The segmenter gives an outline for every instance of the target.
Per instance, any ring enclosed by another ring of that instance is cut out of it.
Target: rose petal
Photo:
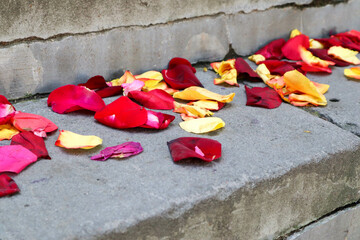
[[[252,56],[249,57],[249,59],[257,63],[261,61],[263,61],[267,59],[277,59],[279,60],[283,58],[282,48],[286,42],[284,39],[276,39],[265,46],[259,50]]]
[[[34,133],[36,135],[40,137],[46,137],[46,133],[52,132],[56,130],[58,128],[53,122],[46,118],[42,116],[34,114],[28,113],[26,113],[18,111],[13,117],[12,119],[12,123],[14,127],[21,131],[30,131]]]
[[[225,106],[225,103],[223,103],[211,100],[197,100],[199,101],[191,102],[188,104],[196,107],[200,107],[209,110],[217,111],[221,109]]]
[[[144,150],[139,142],[126,142],[124,143],[116,146],[108,147],[101,151],[100,154],[92,156],[91,158],[92,160],[103,161],[107,160],[109,158],[124,158],[139,154]]]
[[[153,111],[147,110],[147,122],[143,125],[142,125],[139,127],[146,128],[159,129],[163,129],[167,128],[170,123],[175,119],[175,116],[170,115],[159,112],[155,112]]]
[[[131,83],[137,79],[132,75],[133,74],[129,71],[125,71],[124,75],[121,78],[115,79],[110,82],[110,86],[120,86],[124,83]]]
[[[266,68],[269,70],[270,74],[274,75],[278,75],[282,76],[283,75],[287,72],[295,69],[291,64],[285,61],[273,60],[267,60],[259,63],[260,64],[265,64]],[[299,67],[301,67],[300,65]]]
[[[13,115],[14,115],[16,110],[15,109],[12,105],[7,99],[5,96],[1,95],[0,96],[0,125],[8,123],[11,119]]]
[[[259,76],[249,65],[243,58],[237,58],[235,62],[235,68],[238,74],[242,74],[245,75],[251,78],[248,80],[257,81],[262,79]]]
[[[12,138],[11,145],[20,145],[26,148],[36,155],[39,158],[51,159],[46,148],[45,143],[43,138],[35,135],[31,132],[26,131],[18,134]]]
[[[173,106],[174,100],[172,96],[163,90],[159,89],[156,89],[148,92],[136,91],[132,91],[127,95],[131,98],[138,102],[142,105],[147,108],[154,109],[161,109],[168,110],[173,109]]]
[[[360,67],[351,67],[353,68],[346,69],[344,70],[344,74],[347,78],[348,77],[356,79],[359,79],[360,81]]]
[[[221,157],[221,143],[215,140],[205,138],[187,137],[181,137],[167,142],[171,156],[174,162],[189,158],[197,158],[205,161],[210,162]]]
[[[161,73],[157,71],[148,71],[144,73],[139,75],[135,75],[134,77],[138,80],[146,81],[149,80],[155,80],[159,81],[163,80],[163,77]]]
[[[280,97],[276,91],[267,87],[262,88],[260,87],[255,87],[251,88],[251,89],[246,86],[245,86],[247,101],[246,105],[249,106],[254,106],[271,109],[279,107],[281,105],[282,101]]]
[[[174,112],[183,114],[182,116],[183,120],[191,118],[191,119],[198,118],[202,118],[206,116],[210,116],[214,114],[213,113],[205,108],[198,106],[193,106],[185,104],[177,103],[179,102],[174,102]]]
[[[209,132],[214,131],[225,126],[225,122],[220,118],[216,117],[204,117],[206,118],[201,118],[180,122],[179,124],[181,128],[188,132],[200,134],[201,133],[205,133]]]
[[[147,122],[147,110],[130,100],[128,97],[123,96],[108,105],[100,111],[96,112],[94,118],[101,123],[110,127],[123,129],[124,128],[131,128],[141,126]]]
[[[301,65],[301,70],[302,70],[306,72],[319,72],[330,73],[333,71],[328,67],[323,67],[314,65],[310,65],[304,62],[296,62]]]
[[[90,149],[102,144],[102,139],[96,136],[92,135],[82,135],[74,133],[70,131],[64,130],[59,130],[60,133],[55,143],[55,146],[61,147],[69,149]]]
[[[126,96],[127,96],[129,92],[134,91],[140,91],[143,87],[145,85],[143,81],[137,80],[132,81],[134,82],[128,83],[124,83],[121,85],[123,88],[123,95]]]
[[[221,95],[210,91],[206,89],[201,87],[197,87],[193,86],[185,89],[184,91],[174,93],[173,97],[176,98],[184,100],[214,100],[219,102],[228,103],[232,101],[236,93],[232,93],[228,95]]]
[[[82,86],[66,85],[67,86],[60,87],[51,92],[48,98],[47,103],[49,107],[51,106],[53,111],[61,114],[70,112],[82,109],[86,109],[92,111],[98,111],[104,108],[105,104],[101,97],[92,90]]]
[[[7,175],[5,174],[0,174],[0,197],[1,197],[14,194],[20,191],[20,190],[14,180]]]
[[[112,96],[119,95],[123,92],[123,88],[120,86],[115,86],[111,87],[106,87],[102,89],[96,90],[96,93],[102,98],[110,97]]]
[[[19,129],[18,131],[15,127],[10,124],[2,124],[4,125],[0,125],[0,141],[5,140],[5,139],[9,140],[14,136],[19,133]]]
[[[356,65],[360,64],[360,60],[355,56],[359,53],[357,51],[349,50],[351,49],[344,48],[340,46],[333,46],[328,50],[328,54],[336,58],[349,63]]]
[[[95,75],[97,76],[94,76],[89,79],[88,79],[86,83],[78,84],[78,86],[83,86],[87,88],[92,90],[95,89],[103,88],[108,87],[108,86],[104,77],[99,75]]]
[[[30,164],[36,161],[37,160],[37,156],[30,151],[24,147],[19,145],[9,145],[5,146],[0,146],[0,173],[3,172],[9,172],[18,173],[20,172]]]
[[[162,70],[162,74],[166,83],[172,88],[177,89],[184,89],[191,86],[203,86],[198,79],[195,74],[196,70],[192,67],[190,62],[188,60],[181,58],[173,58],[169,63],[168,69],[166,69]]]
[[[301,60],[300,52],[300,48],[304,47],[302,48],[308,49],[309,47],[309,37],[303,34],[301,34],[297,36],[290,39],[286,42],[282,48],[282,52],[285,57],[291,60]]]
[[[332,72],[330,71],[332,70],[327,67],[335,65],[335,63],[331,61],[327,61],[319,58],[315,56],[309,51],[304,48],[301,47],[300,50],[300,54],[301,58],[306,64],[316,68],[317,67],[320,69],[324,69],[325,68],[329,70],[326,72]]]
[[[350,64],[344,61],[334,58],[329,55],[328,54],[328,49],[310,49],[311,53],[316,56],[324,60],[330,61],[334,62],[336,66],[349,66]]]

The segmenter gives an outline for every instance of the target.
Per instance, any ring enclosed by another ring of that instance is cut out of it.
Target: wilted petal
[[[124,143],[116,146],[108,147],[101,151],[100,154],[91,157],[92,160],[103,161],[107,160],[109,158],[124,158],[139,154],[144,150],[139,142],[126,142]]]
[[[143,125],[142,125],[139,127],[146,128],[159,129],[163,129],[167,128],[170,123],[175,119],[175,116],[170,115],[159,112],[155,112],[153,111],[147,110],[147,122]]]
[[[39,158],[51,159],[46,148],[45,143],[43,138],[35,135],[31,132],[26,131],[18,134],[12,138],[11,145],[20,145],[26,148],[36,155]]]
[[[169,63],[168,69],[166,69],[162,70],[162,74],[166,83],[172,88],[177,89],[184,89],[191,86],[203,86],[198,79],[195,74],[196,70],[192,67],[190,62],[188,60],[181,58],[173,58]]]
[[[37,160],[37,156],[27,149],[22,146],[18,145],[9,145],[5,146],[0,146],[0,173],[3,172],[9,172],[18,173],[20,172],[30,164],[36,161]]]
[[[163,90],[159,89],[156,89],[148,92],[136,91],[132,91],[127,95],[131,98],[138,102],[145,107],[152,109],[162,109],[166,110],[173,109],[173,104],[174,100],[172,96]]]
[[[0,174],[0,197],[7,196],[7,195],[11,195],[20,191],[20,190],[14,180],[7,175],[5,174]]]
[[[301,34],[297,36],[289,39],[284,45],[282,48],[282,52],[285,57],[291,60],[301,60],[300,52],[300,48],[303,48],[308,49],[309,47],[309,37],[303,34]]]
[[[333,46],[328,50],[328,54],[336,58],[352,64],[356,65],[360,64],[360,60],[355,56],[359,53],[357,51],[349,50],[351,49],[344,48],[340,46]]]
[[[61,114],[70,112],[82,109],[86,109],[92,111],[98,111],[102,109],[105,105],[105,104],[101,97],[92,90],[82,86],[66,85],[67,86],[60,87],[51,92],[48,98],[47,102],[48,106],[51,106],[53,111]]]
[[[186,137],[181,137],[167,142],[169,149],[171,155],[174,162],[189,158],[197,158],[208,162],[212,161],[221,157],[221,145],[218,141],[206,138]]]
[[[249,106],[256,106],[271,109],[279,107],[281,105],[282,101],[280,97],[276,91],[267,87],[262,88],[260,87],[255,87],[251,88],[251,89],[246,86],[245,87],[247,97],[247,101],[246,105]]]
[[[360,81],[360,67],[351,67],[353,68],[346,69],[344,70],[344,74],[347,78],[348,77],[356,79],[359,79]]]
[[[128,97],[123,96],[108,105],[100,111],[96,112],[94,118],[101,123],[111,127],[123,129],[124,128],[131,128],[141,126],[147,122],[147,110],[130,100]]]
[[[173,97],[176,98],[184,100],[214,100],[219,102],[228,103],[232,101],[236,93],[232,93],[228,95],[221,95],[210,91],[204,88],[200,87],[190,87],[180,92],[174,93]]]
[[[56,130],[58,128],[53,122],[46,118],[42,116],[34,114],[28,113],[26,113],[18,111],[13,117],[12,119],[12,123],[14,127],[21,131],[30,131],[34,133],[36,135],[40,137],[46,137],[46,133],[52,132]]]
[[[55,143],[55,146],[61,147],[69,149],[90,149],[102,144],[102,139],[96,136],[92,135],[82,135],[74,133],[70,131],[65,130],[61,130],[58,132],[60,132],[59,136]]]
[[[204,117],[206,118],[201,118],[180,122],[179,124],[181,128],[188,132],[200,134],[201,133],[205,133],[209,132],[214,131],[225,126],[225,122],[220,118],[216,117]]]
[[[14,136],[19,133],[19,130],[15,128],[15,127],[10,124],[2,124],[4,125],[0,125],[0,141],[5,140],[9,140]]]
[[[253,78],[261,80],[259,76],[249,65],[243,58],[237,58],[235,62],[235,68],[238,74],[241,74],[246,76],[247,77]],[[252,80],[251,78],[250,80]]]
[[[123,88],[123,95],[126,96],[127,96],[129,92],[134,91],[140,91],[143,87],[145,85],[143,81],[137,80],[132,81],[134,82],[128,83],[124,83],[121,85]]]

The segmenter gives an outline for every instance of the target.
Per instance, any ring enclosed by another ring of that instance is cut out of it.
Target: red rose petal
[[[155,89],[148,92],[137,91],[133,91],[129,92],[128,96],[147,108],[154,109],[158,109],[169,110],[174,108],[174,100],[172,96],[163,90],[159,89]]]
[[[237,58],[235,62],[235,69],[236,69],[238,74],[243,74],[248,76],[249,78],[250,76],[250,80],[261,81],[262,81],[260,77],[249,65],[243,58]]]
[[[158,112],[147,110],[147,122],[143,125],[142,125],[139,127],[146,128],[159,129],[163,129],[167,128],[170,123],[175,119],[175,116]]]
[[[95,114],[94,118],[101,123],[110,127],[122,129],[127,128],[131,128],[141,126],[147,122],[147,110],[132,101],[126,96],[123,96],[106,106]]]
[[[265,59],[278,59],[280,60],[283,56],[283,54],[281,50],[286,41],[283,39],[276,39],[265,46],[256,52],[255,54],[259,54],[265,57]]]
[[[347,33],[341,33],[343,34],[338,34],[334,36],[341,42],[341,46],[347,48],[358,51],[360,51],[360,47],[359,43],[353,42],[352,40],[352,36],[350,35],[345,34]]]
[[[334,62],[336,66],[348,66],[351,64],[344,61],[337,59],[334,58],[329,55],[328,54],[328,49],[309,49],[310,51],[314,56],[318,57],[323,60],[330,61]]]
[[[299,48],[302,47],[303,47],[306,49],[308,49],[310,45],[309,42],[309,37],[303,34],[301,34],[289,39],[282,48],[282,52],[285,57],[291,60],[301,60],[300,52]]]
[[[108,86],[104,77],[99,75],[98,75],[91,77],[86,83],[78,84],[78,86],[83,86],[88,88],[92,90],[95,89],[103,88],[108,87]]]
[[[20,145],[9,145],[5,146],[0,146],[0,173],[3,172],[9,172],[18,173],[20,172],[30,164],[36,161],[37,160],[37,156],[31,152],[31,151]]]
[[[280,106],[282,102],[282,100],[278,93],[274,90],[267,87],[255,87],[251,88],[251,89],[246,86],[245,87],[247,97],[247,101],[246,105],[249,106],[254,106],[271,109],[276,108]]]
[[[101,97],[93,91],[87,88],[82,86],[70,85],[65,85],[67,86],[60,87],[51,92],[48,98],[48,106],[51,106],[53,111],[61,114],[70,112],[82,109],[86,109],[92,111],[98,111],[102,109],[105,105],[105,104]]]
[[[40,137],[46,137],[46,133],[48,133],[54,131],[58,128],[53,122],[46,118],[42,116],[34,114],[29,113],[25,113],[19,111],[13,116],[12,121],[13,126],[17,128],[20,131],[30,131],[34,133],[36,135]]]
[[[329,67],[325,67],[313,65],[310,65],[304,62],[296,62],[301,65],[301,69],[306,72],[318,72],[331,73],[332,71]]]
[[[279,75],[281,76],[285,74],[286,72],[291,71],[295,69],[293,66],[288,63],[284,61],[274,60],[267,60],[259,63],[260,64],[265,64],[270,73],[274,75]]]
[[[221,157],[221,143],[215,140],[205,138],[191,137],[181,137],[168,142],[168,146],[173,160],[175,162],[185,159],[190,158],[197,158],[208,162],[212,161]]]
[[[0,197],[7,196],[7,195],[11,195],[20,191],[20,190],[14,180],[7,175],[5,174],[0,174]]]
[[[168,69],[166,69],[162,70],[162,74],[165,81],[171,88],[176,89],[184,89],[191,86],[198,86],[203,87],[203,86],[198,79],[195,74],[196,70],[192,67],[190,62],[188,60],[181,58],[173,58],[169,63]]]
[[[96,90],[96,93],[102,98],[110,97],[112,96],[119,95],[123,92],[123,88],[120,86],[113,86],[109,87],[106,87],[102,89]]]
[[[91,157],[92,160],[100,161],[104,161],[111,157],[120,158],[126,158],[140,153],[144,150],[139,142],[126,142],[124,143],[116,146],[108,147],[104,149],[98,154]]]
[[[2,95],[0,95],[0,125],[8,123],[11,119],[13,115],[14,115],[16,110],[15,109],[12,104],[8,101],[6,97]]]
[[[46,148],[45,143],[43,138],[37,136],[30,132],[27,131],[19,133],[12,138],[11,145],[20,145],[26,148],[36,155],[39,158],[51,159]]]

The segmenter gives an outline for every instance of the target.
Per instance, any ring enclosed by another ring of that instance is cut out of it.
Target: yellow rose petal
[[[70,131],[64,130],[60,130],[60,133],[58,138],[56,142],[55,143],[56,146],[63,147],[69,149],[90,149],[102,144],[102,139],[98,137],[93,135],[89,135],[87,136],[74,133]]]
[[[259,54],[256,54],[249,56],[248,59],[256,63],[257,64],[262,61],[265,61],[266,59],[263,55]]]
[[[347,78],[348,77],[356,79],[359,79],[360,81],[360,67],[351,67],[353,68],[346,69],[344,70],[344,74]]]
[[[198,100],[200,101],[192,102],[189,104],[191,105],[203,108],[210,110],[219,110],[219,103],[217,101],[209,100]]]
[[[210,116],[214,114],[210,111],[204,108],[197,106],[193,106],[185,104],[177,103],[179,102],[174,101],[174,109],[173,111],[177,113],[181,113],[191,117],[194,118],[194,117],[198,118],[202,118],[206,116]]]
[[[156,80],[160,81],[163,80],[163,77],[161,73],[157,71],[148,71],[144,73],[139,75],[133,76],[138,80],[147,79]]]
[[[360,60],[355,56],[358,54],[358,51],[354,51],[340,46],[333,46],[328,50],[328,54],[336,58],[352,64],[356,65],[360,64]]]
[[[290,34],[290,38],[293,38],[297,36],[303,34],[297,29],[293,29]]]
[[[209,132],[214,131],[225,126],[225,122],[220,118],[216,117],[204,117],[206,118],[201,118],[180,122],[179,124],[181,128],[188,132],[200,134],[201,133],[205,133]]]
[[[4,125],[0,125],[0,141],[5,140],[5,139],[9,140],[14,136],[20,132],[15,128],[15,127],[10,124],[2,124]]]
[[[232,93],[228,95],[221,95],[210,91],[204,88],[195,86],[191,87],[187,88],[183,91],[174,93],[173,97],[176,98],[184,100],[214,100],[220,102],[227,103],[232,101],[236,93]]]

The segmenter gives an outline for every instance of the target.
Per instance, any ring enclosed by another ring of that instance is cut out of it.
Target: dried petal
[[[22,146],[18,145],[9,145],[5,146],[0,146],[0,173],[3,172],[9,172],[18,173],[20,172],[30,164],[36,161],[37,160],[37,156],[27,149]]]
[[[189,158],[197,158],[205,161],[210,162],[221,157],[221,145],[218,141],[206,138],[186,137],[181,137],[167,142],[168,148],[169,146],[170,153],[174,162]]]
[[[201,133],[205,133],[209,132],[214,131],[225,126],[225,122],[220,118],[216,117],[204,117],[206,118],[201,118],[180,122],[179,124],[181,128],[188,132],[200,134]]]
[[[102,139],[96,136],[92,135],[87,135],[87,136],[74,133],[70,131],[65,130],[61,130],[58,132],[60,132],[59,136],[55,143],[55,146],[61,147],[69,149],[90,149],[102,144]]]
[[[267,87],[262,88],[260,87],[255,87],[251,88],[251,89],[246,86],[245,86],[247,101],[246,105],[249,106],[257,106],[259,107],[271,109],[279,107],[281,105],[282,101],[280,97],[276,91]]]
[[[180,92],[174,93],[173,97],[176,98],[184,100],[213,100],[224,103],[228,103],[232,101],[236,93],[232,93],[228,95],[221,95],[210,91],[204,88],[200,87],[190,87]]]
[[[20,190],[14,180],[7,175],[5,174],[0,174],[0,197],[1,197],[14,194],[20,191]]]
[[[166,110],[173,109],[173,106],[174,100],[172,96],[163,90],[159,89],[156,89],[148,92],[136,91],[132,91],[127,95],[131,98],[138,102],[145,107],[152,109],[162,109]]]
[[[13,126],[17,128],[18,130],[23,131],[30,131],[34,133],[36,135],[40,137],[46,137],[46,133],[52,132],[56,130],[58,128],[53,122],[46,118],[42,116],[34,114],[17,111],[15,115],[13,116],[12,121]]]
[[[92,160],[103,161],[107,160],[109,158],[124,158],[139,154],[144,150],[139,142],[126,142],[124,143],[116,146],[108,147],[101,151],[100,154],[91,157]]]
[[[43,138],[35,135],[31,132],[26,131],[18,134],[12,138],[11,145],[20,145],[26,148],[36,155],[39,158],[51,159],[46,148],[45,143]]]

